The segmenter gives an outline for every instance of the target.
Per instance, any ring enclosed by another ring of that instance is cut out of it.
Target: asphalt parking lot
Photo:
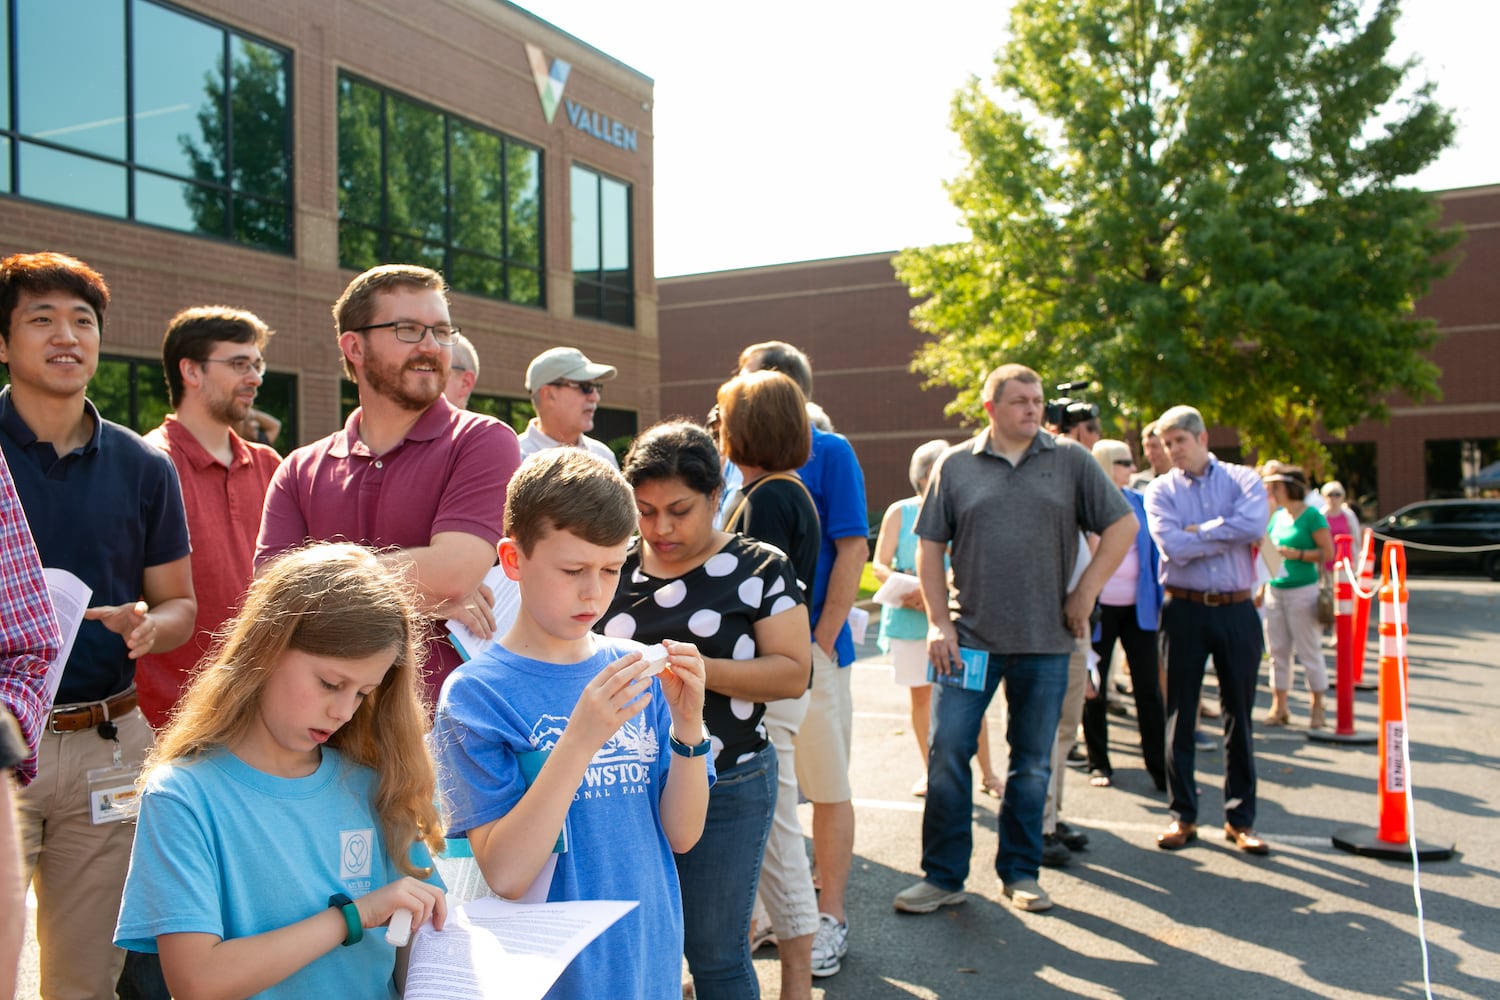
[[[1500,998],[1500,776],[1500,584],[1474,577],[1416,577],[1411,580],[1411,758],[1418,838],[1456,844],[1454,857],[1420,867],[1424,921],[1419,930],[1411,864],[1360,857],[1332,847],[1334,831],[1377,822],[1376,749],[1308,742],[1305,691],[1293,693],[1293,728],[1255,730],[1260,805],[1257,827],[1274,849],[1265,859],[1241,855],[1213,833],[1221,805],[1221,753],[1199,755],[1203,818],[1208,835],[1177,854],[1157,850],[1153,839],[1166,822],[1165,804],[1141,766],[1132,719],[1112,719],[1113,788],[1092,788],[1083,772],[1068,770],[1063,816],[1092,839],[1065,869],[1043,869],[1042,882],[1057,904],[1047,913],[1020,913],[1005,906],[993,871],[996,801],[976,792],[974,862],[967,904],[920,917],[894,913],[891,898],[919,876],[921,802],[908,792],[918,769],[904,689],[896,688],[871,642],[855,667],[854,793],[858,825],[855,863],[849,886],[850,953],[839,975],[815,981],[815,995],[827,998],[1163,998],[1180,996],[1385,998],[1423,996],[1422,933],[1426,939],[1434,997]],[[776,952],[763,948],[755,961],[766,998],[779,996]],[[1356,700],[1358,730],[1373,733],[1377,696],[1361,691]],[[37,997],[32,944],[17,996]],[[998,705],[990,710],[997,734],[1004,718]]]

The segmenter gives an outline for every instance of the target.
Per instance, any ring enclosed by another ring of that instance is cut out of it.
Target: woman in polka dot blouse
[[[796,696],[806,689],[810,670],[809,617],[795,574],[785,556],[772,546],[713,528],[722,483],[720,459],[711,437],[698,425],[681,421],[655,425],[636,439],[621,469],[636,493],[641,535],[623,565],[619,589],[599,628],[604,634],[649,643],[675,638],[696,643],[706,662],[708,688],[703,711],[717,771],[703,836],[689,853],[676,856],[683,897],[686,954],[699,997],[759,997],[748,944],[751,910],[777,791],[777,756],[760,723],[766,701]]]

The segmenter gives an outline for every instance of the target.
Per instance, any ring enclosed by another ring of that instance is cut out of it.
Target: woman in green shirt
[[[1322,728],[1325,724],[1324,694],[1328,683],[1317,613],[1320,565],[1331,560],[1335,554],[1325,516],[1305,502],[1309,483],[1302,469],[1295,466],[1283,466],[1263,479],[1271,502],[1280,506],[1271,517],[1268,534],[1284,561],[1279,575],[1270,581],[1265,600],[1265,633],[1273,671],[1273,704],[1264,722],[1272,727],[1290,723],[1288,700],[1293,652],[1304,669],[1311,694],[1309,728]]]

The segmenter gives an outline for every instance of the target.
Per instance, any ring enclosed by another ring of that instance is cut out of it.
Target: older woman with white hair
[[[1119,440],[1103,439],[1094,444],[1091,452],[1130,504],[1139,523],[1135,543],[1100,592],[1101,617],[1093,635],[1093,649],[1099,660],[1097,687],[1089,692],[1083,711],[1083,726],[1092,784],[1102,787],[1112,784],[1113,771],[1108,748],[1108,715],[1105,695],[1115,642],[1120,641],[1130,674],[1144,763],[1158,791],[1166,790],[1165,725],[1162,691],[1159,682],[1157,635],[1164,592],[1159,577],[1159,554],[1148,530],[1142,493],[1127,486],[1136,467],[1128,444]]]
[[[928,618],[920,589],[909,594],[900,607],[882,607],[877,643],[880,649],[891,654],[896,683],[910,689],[912,730],[919,749],[923,771],[912,787],[913,795],[925,796],[931,697],[931,685],[927,678],[928,652]],[[916,574],[917,537],[914,529],[931,473],[939,458],[950,446],[945,440],[929,441],[915,449],[909,464],[909,480],[916,495],[893,503],[883,515],[871,570],[882,584],[895,573]],[[982,774],[982,787],[987,794],[999,798],[1005,785],[991,764],[987,725],[982,719],[976,754]]]

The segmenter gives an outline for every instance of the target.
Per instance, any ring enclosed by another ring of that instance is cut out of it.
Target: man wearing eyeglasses
[[[266,367],[262,352],[272,331],[256,314],[222,305],[184,309],[169,321],[162,343],[162,365],[173,412],[144,438],[169,456],[178,473],[194,549],[194,584],[198,602],[192,638],[171,652],[143,657],[136,673],[140,707],[153,728],[161,730],[197,662],[208,652],[218,628],[233,614],[253,575],[252,560],[266,494],[281,457],[273,448],[243,440],[235,431],[251,410]]]
[[[530,421],[527,429],[520,437],[522,455],[526,456],[551,448],[572,446],[582,448],[618,469],[617,459],[609,447],[585,433],[592,429],[604,382],[616,377],[617,369],[611,366],[594,363],[576,348],[556,347],[539,354],[528,366],[525,384],[532,397],[537,416]]]
[[[473,344],[460,332],[452,346],[452,357],[450,367],[450,373],[444,388],[444,396],[457,409],[466,409],[470,397],[477,382],[479,371],[479,360]]]
[[[272,480],[254,558],[257,571],[278,554],[311,541],[345,539],[381,549],[381,558],[400,568],[416,587],[424,610],[435,619],[427,641],[427,696],[434,703],[443,680],[462,659],[447,638],[441,620],[460,621],[481,639],[493,636],[493,596],[482,581],[495,560],[502,529],[507,485],[521,459],[515,432],[494,418],[454,408],[442,394],[451,371],[451,352],[460,332],[450,319],[446,285],[439,272],[413,265],[381,265],[355,277],[332,308],[345,374],[357,384],[360,405],[338,432],[291,453]]]
[[[273,448],[244,440],[236,432],[250,414],[266,367],[261,353],[273,331],[254,313],[225,306],[203,306],[182,310],[169,321],[162,345],[162,365],[173,411],[144,439],[168,455],[178,472],[195,558],[193,578],[198,607],[190,639],[176,649],[143,657],[136,670],[139,707],[154,730],[161,731],[200,659],[208,653],[218,629],[233,615],[253,575],[252,559],[266,493],[281,458]],[[117,990],[124,1000],[148,1000],[168,996],[157,955],[129,952]]]

